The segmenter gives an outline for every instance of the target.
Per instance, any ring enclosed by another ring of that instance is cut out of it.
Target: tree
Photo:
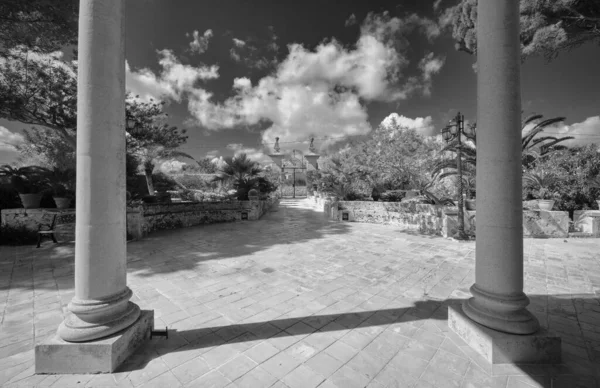
[[[126,114],[129,120],[133,120],[133,127],[127,129],[126,139],[127,145],[127,152],[131,154],[137,159],[146,179],[148,190],[151,195],[155,192],[152,177],[155,165],[160,161],[183,157],[194,160],[192,156],[176,149],[187,141],[186,130],[181,130],[166,123],[167,115],[161,110],[164,103],[148,102],[142,102],[132,96],[128,96],[126,103]]]
[[[31,129],[27,129],[23,132],[24,142],[16,145],[16,149],[20,154],[18,160],[19,164],[24,165],[37,165],[52,169],[57,168],[62,170],[69,169],[74,169],[76,164],[76,158],[75,151],[70,143],[69,143],[54,130],[43,127],[32,127]],[[75,135],[74,131],[68,130],[69,134],[74,137]]]
[[[262,171],[257,161],[250,160],[245,153],[241,153],[235,156],[223,158],[223,162],[217,171],[214,181],[223,183],[226,185],[231,185],[237,192],[237,200],[248,200],[248,192],[253,188],[257,189],[259,181],[258,182],[259,175]]]
[[[538,158],[547,154],[566,148],[565,146],[558,144],[567,140],[574,139],[570,136],[561,137],[551,136],[539,136],[544,130],[556,124],[564,121],[566,117],[560,117],[548,119],[543,119],[543,115],[536,114],[526,117],[522,122],[522,162],[524,167],[527,168]],[[476,172],[476,123],[472,123],[470,132],[474,135],[465,135],[468,141],[463,141],[461,146],[463,175],[471,177],[474,177]],[[457,174],[457,159],[454,155],[451,159],[446,159],[438,160],[431,170],[431,174],[439,180]],[[458,147],[458,141],[454,140],[440,151],[440,156],[446,152],[457,153]]]
[[[62,136],[74,149],[76,144],[73,134],[76,128],[77,96],[77,69],[76,62],[62,62],[60,53],[42,54],[12,49],[7,57],[0,58],[0,118],[18,122],[28,125],[37,125],[52,129]]]
[[[0,39],[1,43],[0,52],[18,47],[28,50],[33,50],[46,53],[59,50],[65,46],[77,43],[78,14],[79,0],[0,0]]]
[[[521,36],[522,59],[535,54],[541,54],[549,60],[553,59],[562,51],[577,47],[587,42],[600,42],[600,3],[596,0],[521,0],[520,4]],[[476,35],[477,11],[477,0],[461,0],[459,4],[446,10],[442,18],[442,24],[450,27],[455,40],[457,49],[472,54],[476,53],[477,48]]]
[[[217,167],[215,163],[214,164],[210,158],[204,158],[199,160],[195,160],[196,164],[187,164],[182,167],[183,172],[194,172],[204,174],[213,174],[217,171]]]

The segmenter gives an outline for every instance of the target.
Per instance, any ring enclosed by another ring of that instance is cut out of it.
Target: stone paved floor
[[[33,375],[33,345],[53,335],[73,294],[73,244],[45,244],[40,250],[33,247],[0,247],[0,386],[104,387],[287,387],[291,388],[332,387],[597,387],[600,378],[600,252],[598,239],[525,240],[525,281],[533,312],[549,330],[562,336],[564,364],[557,366],[513,365],[489,365],[447,329],[447,306],[469,296],[469,287],[474,281],[474,243],[403,233],[393,226],[329,222],[305,200],[286,200],[260,221],[220,224],[156,233],[145,240],[128,244],[128,282],[140,307],[155,310],[156,328],[169,327],[169,338],[155,338],[147,342],[113,375]]]

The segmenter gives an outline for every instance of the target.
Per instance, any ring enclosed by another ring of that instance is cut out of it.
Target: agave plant
[[[48,178],[49,170],[45,168],[37,166],[13,167],[9,165],[4,165],[0,167],[0,176],[8,177],[12,186],[20,194],[33,194],[38,193],[48,187]]]
[[[537,171],[533,169],[532,171],[528,171],[523,174],[523,182],[525,187],[533,190],[533,194],[540,199],[554,199],[559,195],[554,189],[555,185],[560,181],[560,177],[553,173],[542,170]]]

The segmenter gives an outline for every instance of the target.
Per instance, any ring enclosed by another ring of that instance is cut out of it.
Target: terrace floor
[[[600,379],[600,257],[597,239],[525,239],[525,290],[531,298],[530,308],[549,330],[560,335],[563,341],[563,365],[489,365],[447,329],[447,306],[470,296],[469,287],[474,281],[474,243],[404,233],[394,226],[330,222],[305,199],[286,199],[259,221],[209,225],[151,234],[148,238],[128,244],[128,283],[134,293],[133,301],[155,312],[155,328],[169,327],[169,338],[152,338],[114,374],[94,375],[34,375],[33,345],[53,335],[73,294],[73,244],[15,247],[0,247],[0,386],[105,387],[288,387],[292,388],[331,387],[597,387]]]

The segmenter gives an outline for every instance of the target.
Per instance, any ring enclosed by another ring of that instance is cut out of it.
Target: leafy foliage
[[[600,3],[595,0],[561,0],[557,1],[539,0],[520,0],[521,42],[521,50],[523,58],[536,54],[541,54],[549,60],[555,58],[561,51],[575,48],[586,42],[593,42],[600,43]],[[442,22],[451,28],[458,49],[472,54],[476,53],[477,47],[476,27],[477,21],[477,0],[462,0],[459,4],[448,9],[442,18]]]
[[[13,167],[9,165],[4,165],[0,167],[0,176],[8,177],[13,188],[20,194],[27,194],[38,193],[47,188],[48,188],[48,182],[47,177],[49,170],[42,167],[37,166]]]
[[[76,107],[77,67],[74,61],[68,63],[61,61],[61,53],[41,54],[16,50],[10,50],[7,56],[0,58],[0,102],[0,118],[32,125],[38,125],[58,131],[63,138],[75,149],[75,139],[68,130],[74,130],[76,126]]]
[[[259,180],[258,181],[259,175],[262,171],[258,163],[248,158],[245,153],[241,153],[233,157],[227,157],[223,159],[223,163],[217,171],[214,181],[219,182],[232,187],[237,191],[237,200],[248,200],[248,192],[252,189],[258,186]]]
[[[44,52],[49,52],[60,50],[63,46],[76,44],[77,38],[79,0],[1,0],[0,5],[0,41],[2,41],[2,49],[11,49],[17,47]]]

